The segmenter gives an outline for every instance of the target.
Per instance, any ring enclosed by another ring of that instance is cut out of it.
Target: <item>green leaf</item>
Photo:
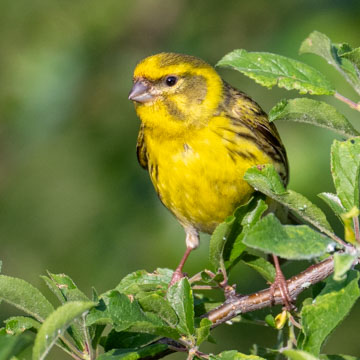
[[[139,299],[139,303],[144,311],[149,312],[153,312],[158,316],[170,326],[175,326],[179,321],[177,316],[175,312],[167,300],[157,294],[151,294],[146,296]]]
[[[40,277],[45,283],[48,287],[62,304],[65,303],[65,300],[63,295],[59,288],[57,287],[55,282],[51,279],[46,276],[40,276]]]
[[[14,335],[18,335],[29,329],[34,329],[38,330],[40,328],[41,324],[33,318],[21,316],[15,316],[17,317],[12,317],[4,321],[6,325],[6,332],[9,334]]]
[[[115,330],[111,330],[111,331],[106,338],[105,342],[103,345],[106,352],[112,349],[118,349],[123,348],[125,349],[142,347],[151,343],[155,341],[159,336],[149,334],[145,333],[139,333],[123,331],[124,332],[116,332]]]
[[[172,307],[175,311],[179,319],[179,323],[177,324],[177,328],[182,334],[187,335],[194,335],[194,303],[192,291],[191,287],[187,278],[182,278],[181,280],[170,287],[167,292],[167,299]]]
[[[112,290],[102,295],[99,305],[92,309],[88,315],[86,321],[87,325],[100,324],[104,325],[108,324],[112,324],[116,331],[122,331],[128,329],[135,321],[147,321],[147,317],[141,309],[137,301],[133,299],[132,300],[126,295],[121,293],[116,290]]]
[[[311,224],[329,236],[333,236],[333,232],[327,220],[325,215],[321,210],[302,195],[290,190],[286,190],[283,185],[280,178],[273,165],[268,164],[261,167],[256,166],[247,170],[243,178],[252,186],[274,200],[280,203],[289,209],[302,219]]]
[[[137,321],[132,324],[127,330],[128,331],[138,333],[145,333],[164,337],[168,337],[175,340],[179,339],[181,335],[178,330],[166,325],[159,317],[151,313],[147,313],[147,320],[143,321]]]
[[[245,204],[239,207],[235,210],[234,215],[226,219],[224,223],[220,224],[215,230],[210,240],[209,259],[215,271],[216,271],[220,268],[224,271],[228,271],[236,264],[246,247],[242,241],[246,233],[261,217],[261,216],[267,208],[267,206],[264,200],[264,196],[260,194],[256,194]]]
[[[44,276],[43,279],[51,290],[53,291],[60,301],[62,303],[73,301],[84,301],[86,302],[90,300],[83,292],[79,290],[73,280],[68,276],[64,274],[53,274],[48,272],[50,279]],[[70,328],[69,326],[68,332],[74,340],[78,347],[82,349],[84,346],[85,341],[83,328],[82,319],[76,319],[72,324]]]
[[[348,49],[348,51],[344,51],[344,49],[343,48],[339,48],[339,55],[341,58],[345,58],[349,60],[359,71],[360,69],[360,48],[352,49]]]
[[[334,256],[334,273],[333,277],[335,281],[341,281],[345,279],[346,278],[346,274],[351,268],[355,261],[357,257],[356,254],[340,253],[335,253]]]
[[[263,258],[258,256],[246,253],[242,256],[241,260],[243,263],[257,271],[264,279],[271,283],[273,283],[274,282],[276,273],[274,266]]]
[[[120,293],[116,290],[113,290],[101,296],[100,302],[98,306],[90,311],[85,322],[88,326],[96,324],[105,325],[109,324],[113,326],[115,330],[119,332],[125,330],[133,332],[138,332],[156,335],[166,336],[175,339],[179,339],[179,333],[174,329],[166,325],[157,314],[143,312],[138,302],[130,295],[128,296],[124,294]]]
[[[230,350],[228,351],[224,351],[217,355],[210,355],[210,360],[265,360],[264,358],[254,355],[248,355],[240,353],[235,350]]]
[[[271,314],[267,314],[265,318],[265,322],[271,327],[275,329],[276,329],[276,324],[274,316]]]
[[[245,174],[244,179],[252,185],[255,189],[264,193],[269,196],[269,194],[280,195],[285,195],[289,192],[285,188],[278,174],[273,165],[267,164],[267,165],[251,167]]]
[[[222,223],[218,225],[211,236],[209,251],[209,259],[214,271],[216,271],[219,269],[225,271],[225,267],[223,259],[223,252],[225,247],[226,241],[229,236],[232,226],[235,220],[235,216],[227,219]]]
[[[355,130],[349,121],[334,107],[324,102],[305,98],[295,98],[297,99],[283,100],[274,107],[271,110],[269,114],[269,121],[284,120],[306,123],[329,129],[339,133],[344,136],[349,137],[359,135],[359,132]]]
[[[315,299],[312,304],[304,305],[301,311],[301,321],[304,337],[301,348],[316,356],[320,353],[321,346],[328,336],[350,311],[352,307],[360,295],[359,286],[358,287],[359,274],[356,270],[348,272],[346,280],[342,282],[335,281],[331,277],[327,279],[325,288],[321,292]]]
[[[335,194],[325,192],[318,194],[318,198],[319,197],[328,204],[328,206],[332,209],[335,214],[340,220],[342,223],[343,221],[341,214],[345,213],[346,211],[341,202],[338,196]]]
[[[127,360],[136,360],[140,358],[151,358],[157,356],[155,355],[162,352],[167,349],[167,344],[154,344],[138,349],[115,349],[108,352],[97,357],[97,360],[120,360],[118,359]]]
[[[37,319],[38,321],[42,322],[54,309],[50,302],[46,299],[38,289],[32,286],[32,285],[21,279],[11,277],[3,275],[0,275],[0,298]]]
[[[318,360],[318,358],[307,352],[300,350],[289,349],[289,350],[282,351],[282,354],[288,357],[289,359],[294,360]]]
[[[360,80],[358,70],[352,62],[344,57],[342,59],[339,55],[339,50],[341,54],[343,52],[341,43],[340,45],[332,44],[330,39],[326,35],[321,33],[317,31],[315,31],[310,34],[308,38],[304,40],[300,48],[300,53],[312,53],[317,55],[325,59],[328,63],[336,68],[354,88],[360,95]]]
[[[320,355],[319,359],[320,358],[322,360],[359,360],[360,358],[354,356],[338,354],[339,355]]]
[[[140,270],[130,274],[123,278],[116,288],[116,290],[125,294],[130,294],[135,295],[140,292],[153,291],[161,290],[165,293],[167,291],[168,285],[172,277],[173,271],[168,269],[163,269],[159,268],[152,273],[149,273],[144,270]]]
[[[331,170],[337,194],[346,211],[350,211],[354,206],[359,208],[359,183],[360,161],[360,137],[356,137],[343,142],[336,140],[333,143],[331,149]]]
[[[0,360],[6,360],[13,359],[13,357],[17,355],[26,348],[32,343],[32,341],[31,337],[23,335],[19,336],[16,336],[8,335],[7,334],[3,336],[0,336]]]
[[[277,85],[288,90],[297,90],[302,94],[308,93],[315,95],[329,95],[334,94],[335,90],[322,73],[310,66],[301,62],[282,56],[270,53],[254,52],[248,52],[242,49],[238,49],[226,55],[218,62],[217,66],[230,67],[238,71],[251,78],[261,85],[270,88]]]
[[[196,345],[199,346],[205,341],[207,340],[210,335],[211,326],[214,324],[209,320],[210,319],[204,318],[200,321],[200,325],[199,328],[196,328],[196,333],[195,331],[196,339]]]
[[[83,292],[78,289],[76,285],[70,277],[65,274],[53,274],[49,272],[48,273],[49,275],[51,279],[52,279],[56,286],[61,292],[66,302],[67,301],[90,301],[90,300]]]
[[[91,301],[88,297],[78,289],[76,285],[70,277],[64,274],[53,274],[48,271],[49,278],[45,276],[42,278],[50,289],[57,297],[62,304],[63,304],[69,301]],[[79,348],[83,349],[85,341],[83,327],[82,319],[76,319],[72,324],[67,330],[69,334],[74,340],[76,344]]]
[[[83,314],[96,304],[92,302],[69,302],[57,308],[54,312],[49,315],[40,328],[36,337],[33,349],[33,360],[39,360],[44,359],[52,347],[56,342],[59,336],[61,336],[73,320]]]
[[[274,254],[283,258],[296,260],[307,259],[318,257],[327,253],[330,248],[333,250],[334,246],[331,240],[325,236],[305,225],[294,226],[292,225],[282,225],[274,215],[270,213],[258,222],[247,234],[244,239],[244,243],[250,247],[260,250],[266,253]]]

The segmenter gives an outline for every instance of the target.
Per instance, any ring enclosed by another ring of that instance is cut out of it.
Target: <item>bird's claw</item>
[[[270,289],[270,291],[271,303],[274,304],[275,297],[275,293],[276,289],[279,289],[280,293],[284,306],[285,310],[290,311],[295,309],[296,308],[294,304],[293,305],[293,300],[290,294],[285,277],[283,276],[282,272],[277,272],[276,275],[275,281],[271,284]]]

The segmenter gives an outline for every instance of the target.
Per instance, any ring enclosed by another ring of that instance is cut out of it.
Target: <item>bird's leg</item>
[[[273,303],[276,288],[278,288],[280,291],[281,296],[285,307],[287,311],[291,311],[294,307],[292,303],[292,299],[288,289],[287,283],[285,278],[280,267],[279,261],[277,256],[272,254],[276,272],[276,274],[275,280],[272,284],[270,288],[270,292]]]
[[[184,265],[188,257],[193,249],[188,247],[187,247],[185,252],[178,266],[174,272],[173,273],[172,278],[169,284],[169,288],[171,286],[182,279],[184,276],[183,272],[182,271]]]
[[[181,280],[184,276],[183,272],[182,271],[184,265],[191,252],[191,251],[199,246],[199,235],[197,231],[193,228],[184,227],[186,234],[186,245],[187,247],[185,252],[178,266],[175,270],[172,276],[172,278],[169,284],[169,287]]]

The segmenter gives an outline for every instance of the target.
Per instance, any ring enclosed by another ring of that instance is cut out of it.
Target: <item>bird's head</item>
[[[222,94],[222,80],[213,67],[201,59],[191,56],[173,53],[162,53],[145,58],[135,68],[133,80],[134,84],[129,95],[129,99],[134,101],[139,115],[142,121],[146,121],[148,115],[153,117],[160,113],[167,119],[174,121],[182,120],[183,122],[199,124],[212,115],[217,108],[221,100]]]

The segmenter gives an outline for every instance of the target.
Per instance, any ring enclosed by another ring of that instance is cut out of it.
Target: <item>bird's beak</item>
[[[149,102],[150,101],[154,99],[155,97],[154,95],[150,93],[150,86],[146,83],[143,81],[139,80],[134,83],[134,84],[129,94],[128,99],[134,101],[141,103]]]

